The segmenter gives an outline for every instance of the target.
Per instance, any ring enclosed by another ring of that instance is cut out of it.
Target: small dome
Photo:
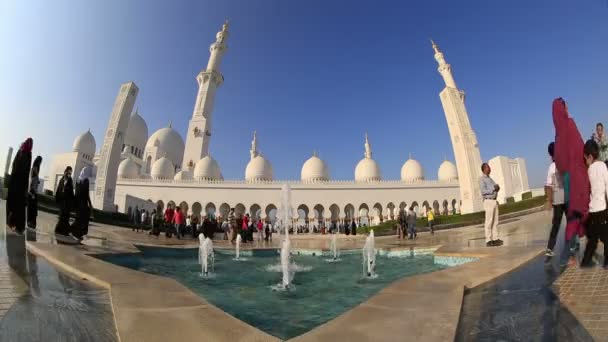
[[[184,150],[184,142],[181,136],[171,127],[166,127],[160,129],[151,135],[146,144],[146,149],[157,146],[160,150],[162,156],[163,155],[171,161],[174,166],[178,167],[182,165]]]
[[[96,144],[95,139],[89,130],[80,135],[74,140],[73,147],[73,151],[82,153],[83,154],[89,155],[92,160],[96,150]]]
[[[185,180],[192,180],[193,178],[192,172],[191,172],[188,170],[183,170],[181,171],[180,171],[175,175],[174,180],[180,181]]]
[[[271,181],[273,178],[273,171],[272,166],[269,161],[262,156],[258,155],[251,159],[246,168],[245,173],[245,179],[248,181]]]
[[[310,182],[325,181],[329,180],[329,172],[325,162],[321,159],[315,155],[314,155],[306,161],[303,165],[301,171],[301,180],[305,182]]]
[[[452,162],[445,160],[440,166],[438,170],[438,179],[441,181],[454,181],[458,180],[458,175],[456,167]]]
[[[137,178],[139,174],[139,168],[135,162],[129,158],[125,158],[119,165],[117,175],[118,173],[118,178]]]
[[[357,165],[355,169],[355,182],[370,182],[377,181],[381,180],[381,174],[379,166],[375,160],[370,158],[363,158]]]
[[[135,147],[143,151],[146,145],[146,142],[148,138],[148,128],[146,123],[142,117],[136,112],[131,115],[124,143],[126,145]]]
[[[175,169],[172,161],[165,157],[162,157],[155,162],[152,167],[150,174],[153,179],[171,179],[174,177]]]
[[[409,182],[413,181],[424,180],[424,173],[421,164],[416,160],[410,158],[406,161],[402,167],[401,172],[401,180]]]
[[[194,169],[194,178],[198,180],[221,180],[223,179],[218,163],[210,156],[205,156],[196,163]]]

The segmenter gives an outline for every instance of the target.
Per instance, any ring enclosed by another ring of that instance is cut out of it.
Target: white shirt
[[[554,162],[549,166],[548,171],[547,179],[545,185],[552,188],[553,197],[552,204],[554,205],[565,204],[565,194],[563,182],[563,179],[561,175],[557,170]]]
[[[589,211],[593,213],[605,210],[607,208],[606,201],[606,197],[608,193],[608,169],[605,163],[598,160],[589,166],[588,170],[588,174],[591,187],[590,201],[589,206]]]

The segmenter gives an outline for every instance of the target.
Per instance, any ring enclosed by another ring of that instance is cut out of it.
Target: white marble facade
[[[210,47],[210,59],[208,65],[197,77],[199,88],[185,140],[170,124],[149,136],[145,121],[136,110],[127,121],[127,111],[132,111],[138,88],[132,82],[122,85],[113,112],[105,139],[106,152],[95,155],[95,139],[88,131],[76,138],[72,152],[55,156],[45,188],[52,191],[65,166],[73,165],[76,175],[84,165],[106,165],[103,184],[99,183],[99,171],[95,170],[94,189],[113,189],[113,207],[96,202],[95,207],[129,213],[136,208],[152,209],[158,206],[165,207],[169,203],[183,206],[192,214],[212,213],[222,217],[229,208],[263,218],[272,218],[278,206],[281,185],[286,182],[274,180],[272,163],[258,152],[258,138],[254,131],[250,152],[250,160],[244,168],[244,180],[224,180],[220,166],[210,154],[211,124],[216,90],[225,81],[218,68],[227,49],[228,27],[226,22]],[[451,70],[437,46],[433,42],[433,49],[446,87],[440,94],[454,149],[456,165],[446,159],[437,170],[438,180],[425,180],[424,170],[421,164],[411,157],[403,163],[400,180],[383,180],[380,166],[372,157],[371,143],[366,133],[363,145],[363,157],[354,168],[354,181],[332,181],[328,164],[315,153],[303,163],[299,181],[286,181],[291,185],[294,210],[301,220],[349,220],[353,218],[364,224],[378,223],[392,217],[399,208],[412,206],[422,215],[432,206],[440,214],[466,213],[481,210],[478,180],[481,161],[478,144],[464,105],[464,92],[457,88]],[[497,165],[493,175],[505,191],[504,195],[527,190],[529,185],[523,159],[511,160],[498,156],[489,163]],[[120,98],[125,85],[134,90],[134,97]],[[114,135],[116,128],[123,135]],[[111,168],[106,168],[111,158]]]

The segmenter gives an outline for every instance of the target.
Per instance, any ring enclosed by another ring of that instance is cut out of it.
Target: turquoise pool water
[[[201,278],[201,268],[197,261],[197,250],[177,250],[146,249],[139,254],[101,256],[102,259],[115,264],[153,274],[174,278],[216,306],[235,317],[279,338],[286,339],[300,335],[330,320],[354,307],[396,280],[404,277],[444,269],[459,262],[440,260],[435,264],[433,254],[395,257],[378,256],[376,272],[379,276],[375,279],[362,279],[362,262],[360,253],[341,254],[339,262],[326,262],[326,256],[295,255],[292,260],[300,266],[310,270],[296,273],[293,281],[295,291],[274,292],[271,287],[281,282],[281,275],[278,271],[279,258],[276,250],[269,251],[248,256],[246,261],[233,261],[234,256],[216,251],[215,272],[211,278]],[[461,263],[471,261],[464,258]]]

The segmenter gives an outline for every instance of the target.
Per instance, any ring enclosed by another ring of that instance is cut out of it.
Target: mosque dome
[[[96,151],[96,144],[95,139],[89,130],[76,137],[73,144],[73,151],[90,156],[91,161]]]
[[[424,173],[421,164],[416,160],[409,158],[404,164],[401,169],[401,180],[409,182],[413,181],[424,180]]]
[[[135,162],[129,158],[126,158],[119,164],[118,169],[118,173],[117,171],[118,178],[137,178],[139,174],[139,168]]]
[[[171,126],[162,128],[151,135],[146,144],[146,149],[156,147],[160,149],[161,155],[163,155],[171,161],[176,168],[182,165],[184,150],[184,142],[181,136]]]
[[[273,178],[273,171],[272,166],[269,161],[262,156],[258,155],[251,159],[246,168],[245,173],[245,179],[248,181],[271,181]]]
[[[199,160],[195,165],[194,170],[194,178],[198,180],[222,180],[223,178],[218,164],[212,157],[208,155]]]
[[[304,182],[308,182],[325,181],[329,180],[329,172],[325,162],[315,154],[305,162],[302,167],[301,174],[301,180]]]
[[[174,180],[180,181],[185,180],[191,180],[193,179],[193,175],[191,171],[187,170],[181,170],[175,175]]]
[[[440,166],[438,170],[438,179],[441,181],[453,181],[458,180],[458,175],[456,167],[453,163],[447,160],[445,160]]]
[[[174,177],[175,169],[173,162],[166,157],[162,157],[155,162],[152,167],[150,174],[153,179],[171,179]]]
[[[355,169],[355,182],[370,182],[377,181],[381,180],[381,174],[379,166],[375,160],[370,158],[363,158],[357,165]]]
[[[146,145],[146,142],[148,138],[148,128],[146,123],[143,118],[139,114],[137,110],[131,115],[124,143],[126,145],[135,147],[142,151]]]

